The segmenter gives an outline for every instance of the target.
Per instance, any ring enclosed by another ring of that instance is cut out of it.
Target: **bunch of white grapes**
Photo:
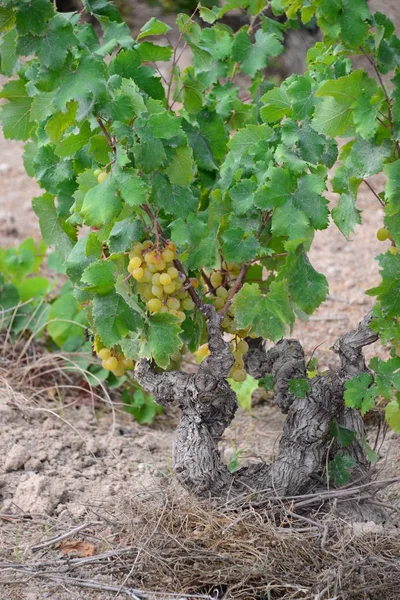
[[[104,347],[96,351],[100,359],[102,359],[102,367],[107,370],[111,371],[117,377],[123,376],[126,370],[130,370],[134,368],[135,364],[133,360],[126,358],[122,353],[115,350]]]
[[[189,293],[183,276],[181,277],[173,262],[176,258],[176,245],[169,241],[163,248],[159,248],[150,241],[134,243],[129,256],[128,272],[137,283],[137,290],[140,296],[145,303],[150,313],[166,312],[175,315],[182,323],[186,318],[185,311],[192,311],[195,305]]]

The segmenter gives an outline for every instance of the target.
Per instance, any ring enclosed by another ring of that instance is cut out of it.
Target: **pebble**
[[[16,471],[22,468],[28,462],[31,457],[29,450],[21,444],[14,444],[5,459],[4,468],[6,472]]]

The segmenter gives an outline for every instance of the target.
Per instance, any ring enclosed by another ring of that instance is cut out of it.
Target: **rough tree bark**
[[[339,369],[309,380],[311,390],[305,398],[298,398],[289,393],[289,383],[294,378],[307,378],[303,348],[297,340],[284,339],[267,351],[262,339],[248,339],[249,349],[245,359],[246,369],[256,379],[272,373],[274,381],[275,399],[282,412],[287,415],[276,459],[271,464],[261,463],[230,473],[219,452],[218,445],[224,431],[230,424],[237,408],[237,399],[226,380],[234,360],[228,344],[223,338],[219,317],[212,306],[206,304],[202,309],[206,317],[210,355],[202,362],[195,374],[186,374],[178,372],[156,372],[151,362],[144,360],[138,362],[135,371],[136,379],[144,389],[152,393],[159,404],[166,406],[177,403],[182,411],[173,451],[173,464],[176,477],[183,486],[198,497],[224,499],[228,497],[262,491],[262,495],[292,495],[306,491],[323,472],[328,453],[333,454],[335,450],[329,430],[333,418],[346,427],[363,433],[362,419],[356,411],[345,407],[343,398],[344,384],[347,379],[367,370],[362,351],[363,347],[376,341],[378,336],[369,329],[370,315],[364,318],[357,329],[340,337],[333,349],[340,356],[341,365]],[[361,442],[355,441],[346,450],[357,458],[359,472],[369,469]]]

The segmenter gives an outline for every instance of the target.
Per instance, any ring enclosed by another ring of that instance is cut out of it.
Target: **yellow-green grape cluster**
[[[103,348],[97,351],[97,355],[102,359],[102,367],[107,370],[111,371],[117,377],[124,375],[126,370],[134,369],[134,364],[133,360],[127,358],[121,353],[116,352],[107,348]]]
[[[129,255],[129,261],[128,270],[133,279],[137,281],[137,289],[140,296],[145,303],[150,313],[166,312],[175,315],[182,322],[186,317],[185,311],[190,311],[194,309],[194,303],[183,280],[173,263],[176,257],[176,245],[169,241],[165,247],[159,250],[149,241],[142,243],[135,243]]]
[[[105,180],[108,176],[108,173],[105,171],[100,170],[102,169],[97,169],[94,171],[94,175],[97,179],[98,183],[100,183]]]
[[[244,368],[244,361],[243,357],[248,351],[249,347],[246,341],[236,336],[231,342],[230,347],[235,359],[234,365],[233,365],[229,374],[230,378],[237,382],[242,382],[246,380],[247,374]]]
[[[209,277],[212,286],[214,290],[210,297],[217,311],[221,310],[225,305],[229,295],[230,290],[234,284],[240,271],[240,266],[233,263],[225,263],[226,267],[220,271],[218,270],[213,270]],[[240,330],[234,318],[233,306],[229,306],[222,322],[222,329],[228,333],[241,337],[246,337],[250,329]],[[205,291],[208,291],[208,286],[205,286]]]

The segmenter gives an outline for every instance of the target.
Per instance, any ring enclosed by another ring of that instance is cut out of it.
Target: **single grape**
[[[133,369],[135,365],[133,360],[124,357],[122,361],[122,364],[125,369]]]
[[[171,250],[174,254],[176,251],[176,244],[171,241],[170,241],[166,244],[165,248]]]
[[[111,357],[103,361],[103,367],[108,370],[114,371],[118,366],[118,360],[116,357],[112,356]]]
[[[162,285],[165,286],[169,285],[171,282],[172,281],[170,275],[167,273],[162,273],[160,276],[159,280]],[[174,286],[174,291],[175,289],[175,284]]]
[[[190,278],[190,282],[193,288],[197,289],[199,286],[199,280],[198,282],[197,278]]]
[[[97,179],[98,183],[100,183],[104,181],[108,176],[108,174],[104,171],[103,171],[98,175]]]
[[[164,271],[166,267],[166,262],[160,257],[155,257],[154,261],[154,265],[155,265],[157,271]]]
[[[168,248],[167,248],[163,250],[162,254],[162,258],[163,258],[165,262],[171,262],[173,261],[175,257],[175,253],[171,250]]]
[[[123,365],[124,364],[118,364],[117,368],[113,370],[113,374],[117,377],[123,376],[125,373],[125,369]]]
[[[180,303],[178,299],[174,297],[170,297],[167,301],[167,306],[171,309],[175,310],[179,310],[180,306]]]
[[[133,269],[140,267],[142,264],[142,260],[140,257],[136,256],[132,258],[131,258],[129,262],[129,266]]]
[[[243,354],[247,353],[249,347],[246,341],[242,339],[238,342],[237,346],[238,350]]]
[[[157,272],[152,275],[152,284],[157,286],[160,285],[160,273]]]
[[[231,377],[235,382],[241,382],[245,381],[246,377],[247,377],[246,372],[242,369],[237,369],[233,371]]]
[[[217,297],[213,299],[213,301],[214,305],[217,310],[222,309],[222,308],[225,304],[225,300],[223,298]]]
[[[154,296],[158,297],[156,298],[161,298],[163,294],[164,289],[161,286],[153,285],[151,289],[152,292]]]
[[[188,310],[189,311],[194,309],[195,305],[193,301],[190,297],[187,297],[182,300],[182,306],[184,310]]]
[[[211,274],[210,279],[211,283],[215,289],[216,288],[219,287],[222,283],[223,279],[221,273],[215,271]]]
[[[134,279],[138,280],[138,281],[143,279],[144,273],[144,269],[141,267],[139,267],[132,270],[131,273],[134,278]]]
[[[379,229],[378,230],[376,234],[377,239],[382,242],[385,241],[390,238],[390,234],[388,230],[385,228],[383,227]]]
[[[145,300],[149,300],[153,298],[154,296],[153,292],[152,291],[152,286],[148,284],[139,284],[142,286],[139,290],[139,292],[141,295]]]
[[[99,350],[98,355],[101,359],[105,360],[111,357],[111,351],[107,348],[101,348],[103,349]]]
[[[165,293],[167,294],[171,294],[175,292],[176,291],[175,284],[171,282],[163,288]]]
[[[177,269],[174,267],[169,267],[167,270],[168,275],[172,278],[170,279],[174,279],[178,278],[179,273]]]
[[[149,240],[145,240],[147,241],[144,241],[142,245],[144,249],[147,249],[153,246],[153,243]]]
[[[394,246],[390,246],[388,250],[392,255],[397,255],[398,253],[398,248]]]
[[[96,178],[102,173],[102,170],[100,169],[95,169],[93,173]]]
[[[229,293],[227,289],[223,287],[218,287],[217,291],[216,289],[216,294],[219,298],[226,299]]]
[[[150,312],[155,313],[160,311],[162,307],[162,302],[157,298],[153,298],[147,302],[147,306],[150,311]]]
[[[152,281],[152,277],[153,275],[148,268],[144,268],[144,273],[142,281],[147,283],[151,283]]]
[[[149,251],[144,255],[144,259],[146,263],[150,264],[154,264],[155,255],[155,251],[153,250],[154,251]]]

